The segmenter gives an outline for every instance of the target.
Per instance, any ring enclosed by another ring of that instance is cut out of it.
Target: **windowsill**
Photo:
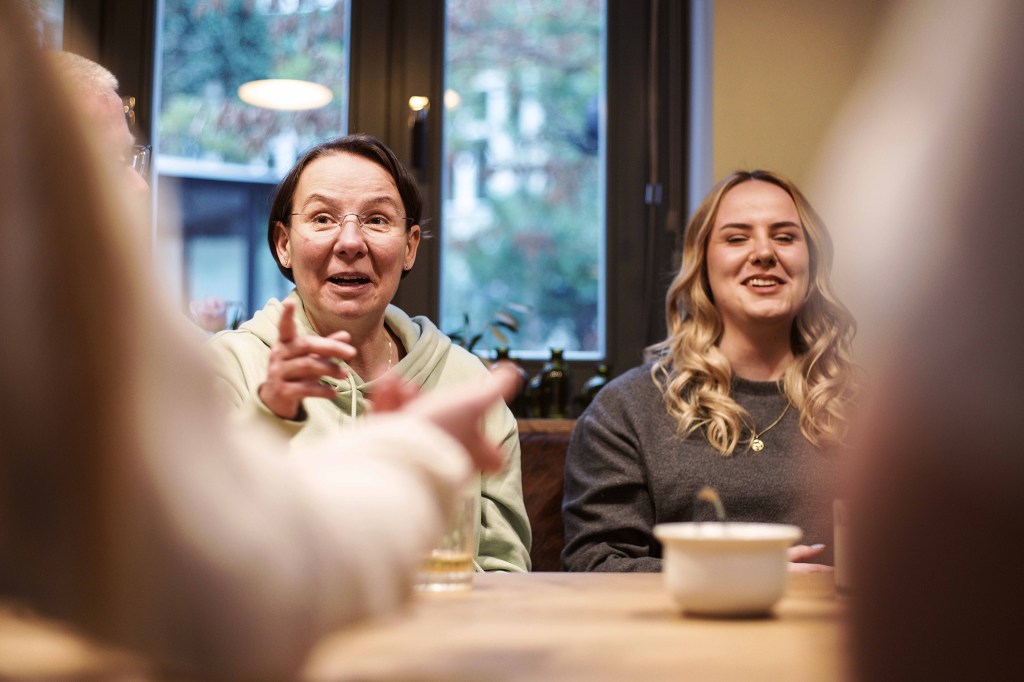
[[[276,184],[281,180],[282,174],[267,166],[230,163],[220,161],[196,159],[159,154],[155,160],[155,170],[158,175],[183,178]]]

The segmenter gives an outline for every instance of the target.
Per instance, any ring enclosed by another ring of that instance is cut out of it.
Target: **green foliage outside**
[[[566,3],[556,0],[528,3],[449,0],[446,88],[459,92],[462,105],[446,113],[446,152],[474,154],[479,164],[479,194],[489,216],[465,236],[444,236],[442,278],[444,328],[458,328],[465,315],[480,323],[511,300],[530,309],[514,339],[514,349],[544,351],[553,344],[572,350],[598,349],[599,246],[603,238],[598,149],[597,108],[602,86],[603,7],[600,0]],[[499,74],[499,96],[506,100],[500,131],[488,118],[488,97],[494,97],[494,74]],[[522,113],[539,102],[544,122],[535,132]],[[497,174],[516,177],[511,193],[489,183]],[[512,156],[496,153],[495,137],[504,138],[516,147]],[[484,119],[489,131],[485,139],[478,134]],[[492,74],[482,87],[480,74],[487,70]]]
[[[327,9],[319,9],[319,3],[299,2],[300,11],[274,11],[278,3],[247,0],[165,0],[162,44],[160,154],[241,164],[270,165],[274,164],[272,140],[280,134],[294,131],[299,151],[315,142],[341,133],[347,69],[345,61],[346,19],[342,1]],[[333,91],[335,98],[327,107],[304,112],[271,111],[244,104],[237,96],[237,87],[248,81],[273,77],[309,80],[323,84]],[[282,160],[288,166],[294,159]]]
[[[495,318],[511,302],[525,311],[511,340],[514,350],[546,352],[551,345],[582,351],[599,349],[598,314],[603,227],[598,115],[603,89],[603,4],[601,0],[512,2],[485,0],[449,0],[445,87],[462,95],[461,107],[444,110],[446,163],[462,152],[476,158],[479,211],[462,221],[470,230],[448,230],[452,213],[446,204],[442,234],[442,328],[449,331],[490,329]],[[347,94],[347,17],[342,0],[327,10],[321,0],[164,0],[159,135],[161,155],[270,168],[293,159],[275,159],[275,138],[292,134],[296,151],[342,132]],[[242,82],[269,77],[301,78],[324,84],[336,94],[333,103],[309,112],[283,112],[254,108],[240,101],[236,93]],[[503,343],[489,330],[479,340],[480,351]],[[493,97],[503,100],[503,116],[493,118]]]

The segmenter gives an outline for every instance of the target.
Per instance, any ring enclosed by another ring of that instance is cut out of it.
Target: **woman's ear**
[[[411,270],[415,262],[419,244],[421,240],[421,229],[419,225],[413,225],[410,229],[406,236],[406,253],[403,265],[403,270],[407,271]]]
[[[274,231],[275,229],[274,241],[276,254],[281,265],[286,268],[291,267],[290,240],[290,234],[281,221],[276,221]]]

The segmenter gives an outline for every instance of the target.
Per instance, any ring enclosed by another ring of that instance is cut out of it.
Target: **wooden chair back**
[[[570,419],[524,419],[519,421],[522,476],[524,499],[533,534],[531,557],[533,571],[561,571],[560,555],[564,542],[564,532],[562,522],[562,505],[565,455],[575,421]]]

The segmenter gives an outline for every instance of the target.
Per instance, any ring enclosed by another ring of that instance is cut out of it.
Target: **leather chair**
[[[533,571],[561,571],[560,555],[564,542],[564,532],[562,522],[562,505],[565,455],[575,421],[570,419],[524,419],[519,421],[522,476],[524,499],[533,534],[531,557]]]

